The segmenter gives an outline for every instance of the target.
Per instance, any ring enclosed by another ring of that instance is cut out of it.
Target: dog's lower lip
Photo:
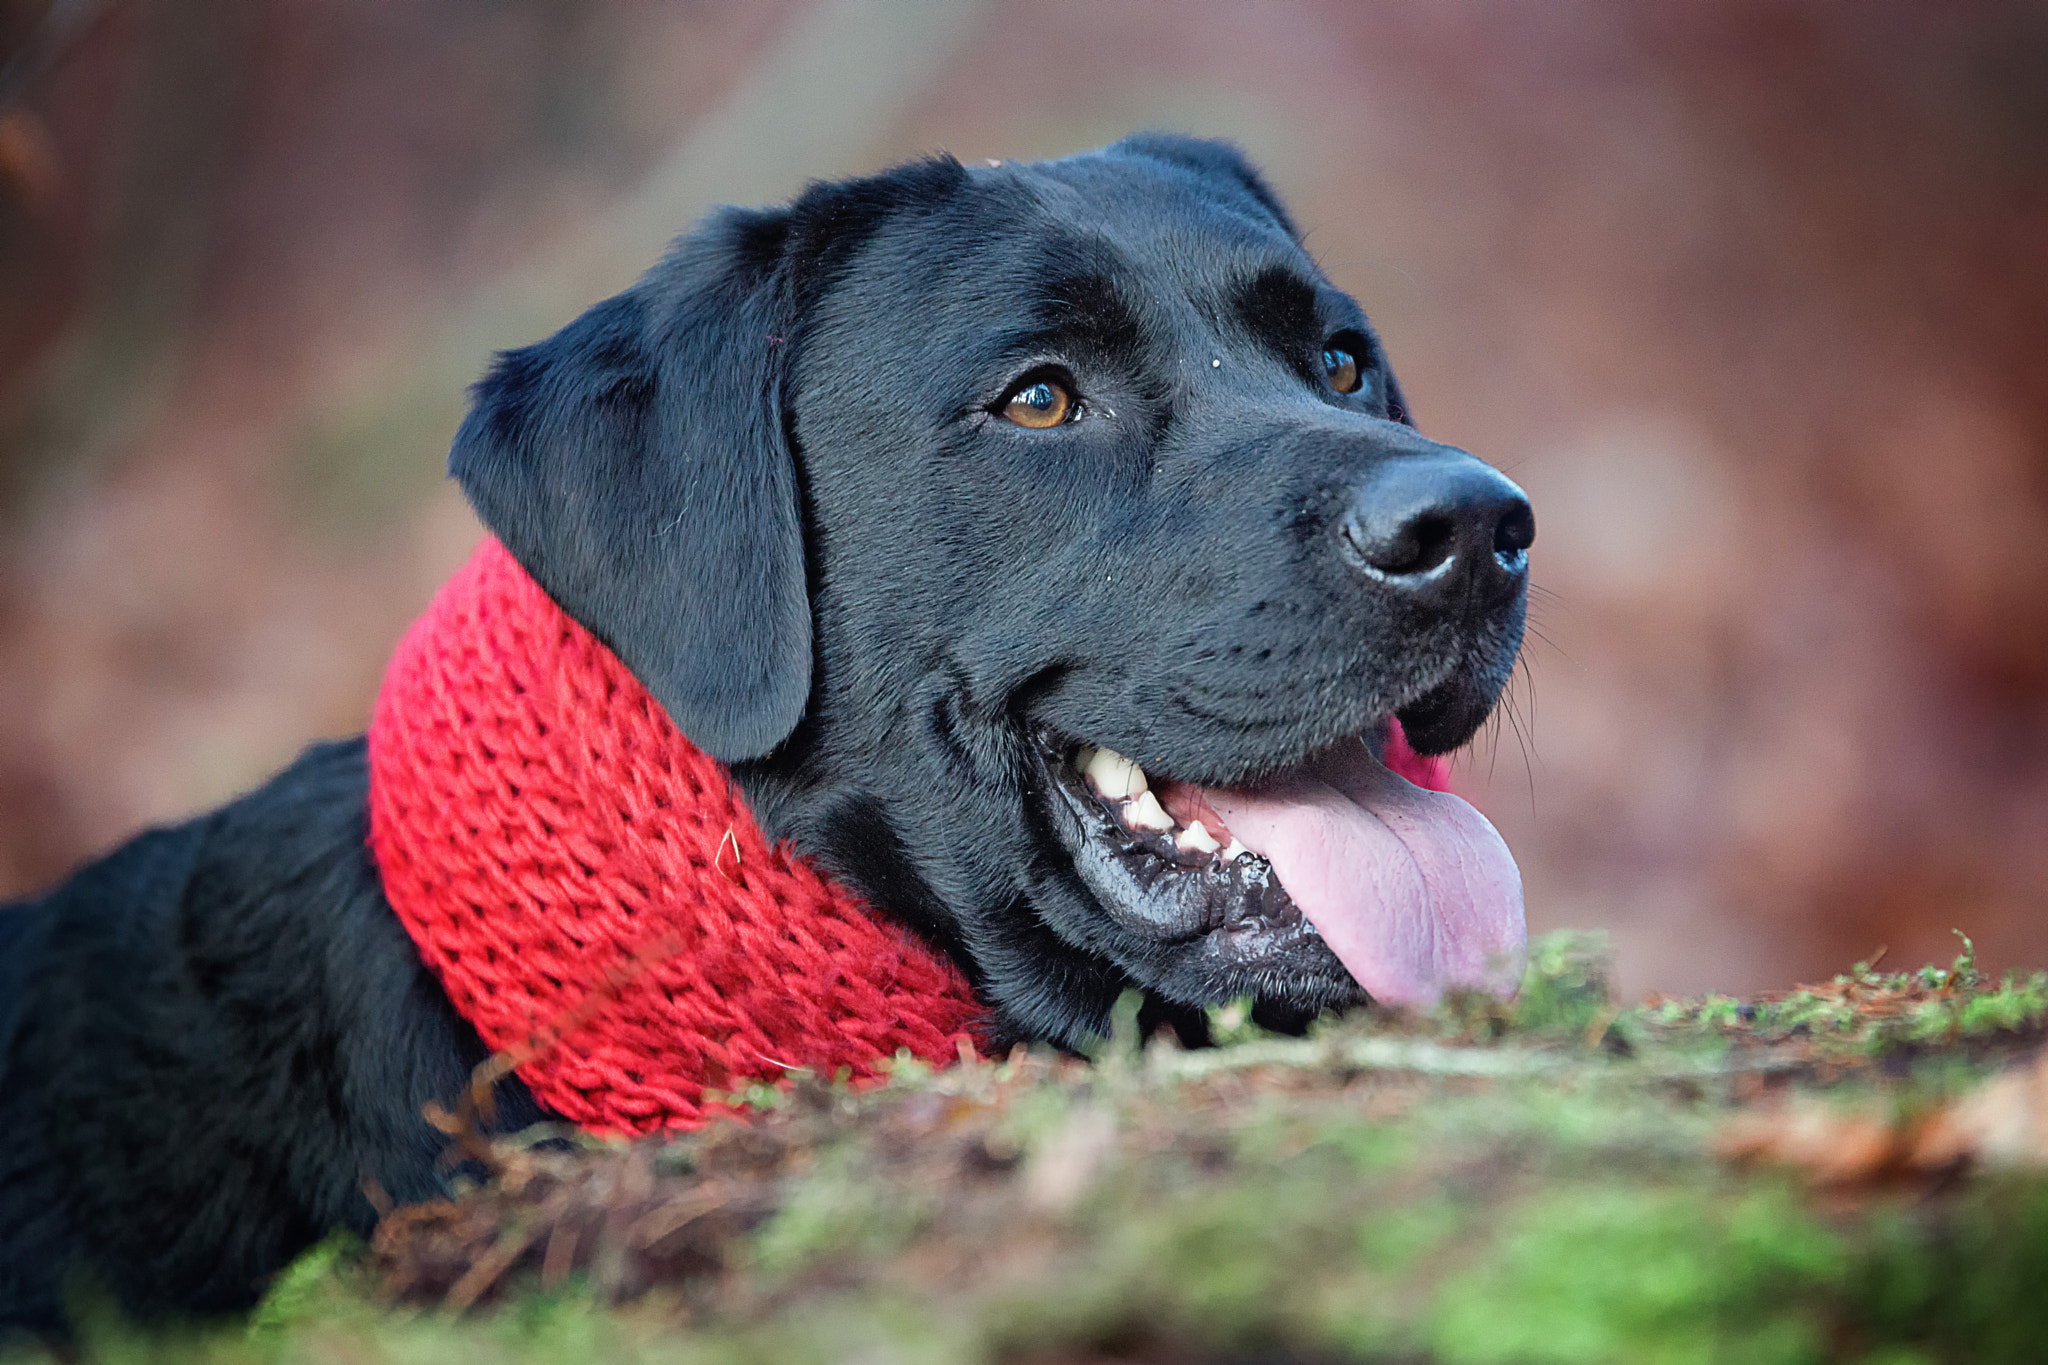
[[[1189,943],[1206,938],[1229,955],[1256,958],[1281,944],[1320,935],[1284,890],[1269,861],[1229,835],[1216,816],[1182,821],[1164,815],[1150,776],[1112,751],[1041,731],[1037,743],[1057,801],[1069,811],[1079,843],[1070,850],[1077,859],[1118,867],[1117,882],[1126,896],[1097,895],[1112,918],[1157,943]],[[1173,804],[1205,789],[1159,776],[1157,790],[1174,792]],[[1217,826],[1212,850],[1189,833],[1212,822]]]

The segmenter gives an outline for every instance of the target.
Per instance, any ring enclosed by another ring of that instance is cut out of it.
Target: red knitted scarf
[[[709,1096],[801,1068],[865,1078],[900,1050],[938,1066],[956,1060],[985,1011],[954,964],[784,848],[770,848],[722,765],[687,742],[651,695],[605,645],[561,610],[496,541],[487,539],[404,638],[385,677],[370,729],[370,840],[390,902],[458,1010],[552,1112],[595,1132],[641,1134],[697,1124],[723,1106]],[[1417,784],[1446,789],[1444,764],[1415,756],[1396,732],[1386,761]]]
[[[492,1049],[525,1058],[516,1070],[545,1108],[592,1131],[637,1134],[696,1124],[718,1108],[706,1096],[802,1068],[867,1078],[900,1049],[936,1065],[956,1060],[983,1008],[950,962],[783,848],[770,849],[722,765],[692,746],[613,653],[560,609],[495,540],[487,540],[404,638],[386,675],[370,729],[370,839],[390,902],[459,1011]]]

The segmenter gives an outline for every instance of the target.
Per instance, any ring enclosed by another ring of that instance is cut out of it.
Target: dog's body
[[[1491,709],[1519,647],[1530,514],[1517,489],[1481,464],[1415,433],[1362,313],[1320,276],[1272,193],[1228,147],[1147,136],[1064,162],[968,170],[944,159],[810,191],[790,209],[716,214],[636,286],[539,345],[506,355],[478,389],[450,465],[488,525],[551,596],[623,658],[695,745],[726,763],[760,824],[956,961],[1008,1037],[1080,1042],[1132,986],[1193,1040],[1204,1002],[1251,994],[1278,1023],[1366,999],[1493,983],[1519,946],[1519,908],[1482,848],[1462,890],[1445,891],[1446,868],[1482,842],[1464,816],[1385,785],[1375,756],[1395,715],[1425,753],[1461,745]],[[326,1228],[372,1226],[371,1187],[407,1202],[439,1191],[441,1141],[420,1108],[456,1094],[485,1052],[390,911],[366,837],[367,757],[360,741],[316,747],[264,789],[193,823],[145,835],[41,898],[0,914],[0,1323],[55,1324],[68,1275],[84,1270],[136,1309],[231,1310]],[[1349,853],[1413,923],[1388,930],[1300,846],[1307,830],[1343,849],[1370,834],[1368,814],[1398,829],[1420,874]],[[541,1116],[521,1082],[500,1083],[502,1125]],[[1130,794],[1126,753],[1153,774],[1162,808]],[[1195,817],[1245,835],[1217,851]]]

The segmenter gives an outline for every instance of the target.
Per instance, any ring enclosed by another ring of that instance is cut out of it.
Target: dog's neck
[[[547,1109],[592,1131],[644,1133],[696,1123],[720,1107],[716,1094],[803,1069],[867,1077],[901,1049],[936,1065],[957,1059],[984,1011],[952,962],[784,849],[769,847],[723,766],[685,741],[650,694],[599,640],[562,611],[495,540],[487,540],[403,639],[383,683],[370,732],[370,840],[391,904],[456,1007],[490,1047],[518,1061],[517,1072]]]

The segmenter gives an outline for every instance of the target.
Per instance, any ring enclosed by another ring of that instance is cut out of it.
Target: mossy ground
[[[1426,1015],[1341,1020],[1298,1040],[1261,1036],[1230,1009],[1216,1015],[1225,1046],[1192,1054],[1125,1035],[1104,1042],[1092,1064],[1036,1053],[934,1073],[906,1064],[882,1087],[859,1091],[806,1079],[751,1095],[757,1114],[663,1145],[500,1145],[493,1176],[452,1204],[400,1213],[370,1246],[327,1244],[289,1270],[251,1321],[178,1331],[136,1329],[88,1310],[79,1352],[92,1361],[365,1361],[989,1362],[1222,1361],[1513,1363],[2035,1362],[2048,1353],[2048,973],[1986,982],[1969,961],[1897,975],[1861,966],[1830,983],[1766,1000],[1610,1001],[1599,943],[1562,935],[1537,944],[1526,989],[1512,1007],[1468,999]]]

